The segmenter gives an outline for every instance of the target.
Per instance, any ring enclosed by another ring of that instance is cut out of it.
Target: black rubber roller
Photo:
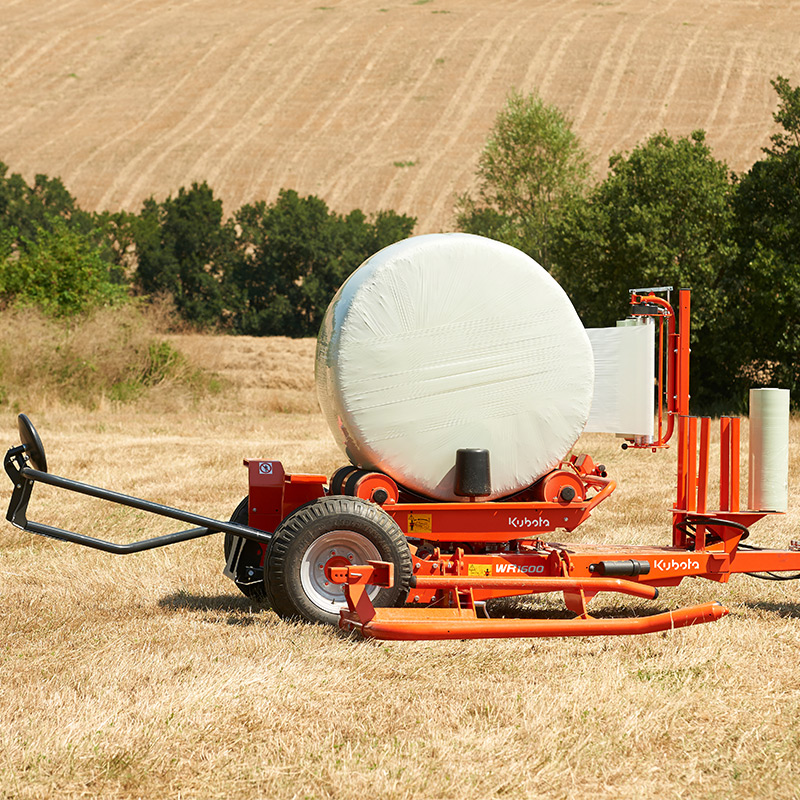
[[[598,563],[590,565],[589,570],[594,574],[607,577],[631,577],[649,574],[651,567],[650,562],[645,560],[641,560],[627,559],[629,560],[609,561],[602,561]]]

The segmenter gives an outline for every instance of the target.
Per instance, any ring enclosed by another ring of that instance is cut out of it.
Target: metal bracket
[[[29,445],[22,444],[8,450],[4,460],[4,467],[14,486],[6,517],[15,526],[28,532],[116,554],[127,554],[152,549],[208,536],[220,532],[230,533],[238,537],[262,543],[269,543],[272,533],[234,523],[217,520],[196,514],[65,478],[27,466]],[[36,481],[49,485],[191,524],[197,527],[186,530],[125,544],[116,543],[32,521],[27,518],[29,501]]]

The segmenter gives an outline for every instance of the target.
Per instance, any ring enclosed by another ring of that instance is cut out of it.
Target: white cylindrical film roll
[[[790,392],[784,389],[764,388],[750,390],[749,482],[749,505],[751,510],[781,512],[786,512],[788,503],[788,472],[789,410]]]
[[[587,329],[594,355],[595,375],[594,391],[590,414],[585,430],[589,432],[608,432],[632,437],[639,436],[653,437],[654,431],[655,398],[654,389],[655,361],[654,324],[638,323],[610,328]]]

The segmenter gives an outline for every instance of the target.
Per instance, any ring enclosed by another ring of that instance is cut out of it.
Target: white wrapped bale
[[[453,493],[456,452],[459,448],[484,448],[491,452],[492,499],[508,495],[526,487],[558,464],[583,430],[591,405],[594,364],[588,336],[564,291],[544,269],[522,252],[496,241],[467,234],[436,234],[414,237],[389,246],[364,262],[344,283],[329,306],[318,337],[316,376],[320,404],[336,440],[354,465],[384,471],[408,489],[439,500],[464,500]]]

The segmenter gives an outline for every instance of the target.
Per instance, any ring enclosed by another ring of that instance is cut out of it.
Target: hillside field
[[[419,217],[418,233],[452,229],[454,196],[471,187],[477,158],[493,120],[510,89],[536,90],[574,119],[576,129],[602,175],[610,153],[628,149],[663,127],[675,136],[706,128],[714,153],[736,171],[747,170],[768,142],[777,101],[768,81],[781,73],[796,84],[800,79],[800,14],[793,0],[401,0],[172,0],[4,0],[0,13],[0,159],[31,182],[36,172],[61,177],[86,209],[135,210],[153,193],[159,200],[194,181],[208,180],[230,213],[245,202],[274,199],[282,186],[318,195],[337,211],[392,209]]]
[[[640,637],[389,643],[364,641],[324,627],[282,622],[271,611],[252,606],[222,574],[222,543],[219,536],[130,556],[113,556],[22,533],[5,523],[0,536],[0,798],[180,798],[270,799],[549,798],[797,798],[800,784],[800,586],[736,576],[728,585],[694,580],[664,591],[656,602],[632,601],[634,610],[661,610],[718,599],[732,610],[729,616],[713,624]],[[314,341],[179,335],[170,340],[177,348],[221,377],[224,390],[199,400],[156,389],[132,406],[103,405],[90,412],[33,396],[21,402],[42,435],[52,472],[213,516],[228,516],[247,490],[243,457],[281,458],[289,471],[331,472],[342,462],[316,404],[313,383]],[[614,436],[584,435],[576,447],[605,463],[620,488],[571,536],[575,540],[628,543],[667,543],[674,490],[675,453],[622,452]],[[30,509],[33,519],[123,542],[176,529],[170,522],[38,485]],[[791,423],[790,513],[755,525],[751,542],[784,547],[800,528],[800,419]],[[5,448],[17,443],[15,414],[6,407],[0,423]],[[595,613],[613,613],[620,605],[597,598]],[[560,609],[557,597],[537,602]]]

